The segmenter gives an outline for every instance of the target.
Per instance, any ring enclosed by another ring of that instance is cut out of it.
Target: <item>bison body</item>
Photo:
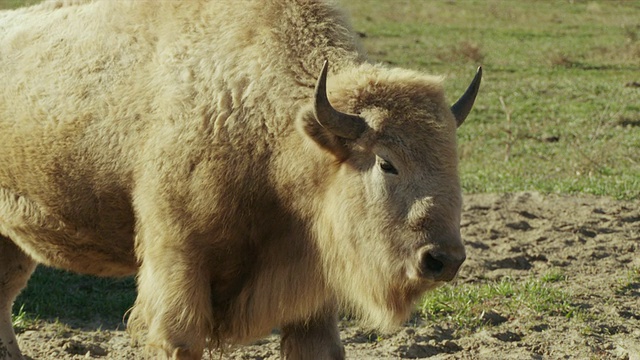
[[[11,305],[38,263],[86,274],[113,276],[138,275],[138,296],[128,324],[133,334],[142,334],[154,356],[181,359],[199,359],[204,349],[255,340],[277,327],[282,328],[282,354],[289,358],[343,358],[335,317],[340,307],[356,313],[370,326],[387,328],[405,320],[421,293],[453,278],[465,256],[459,230],[461,199],[457,168],[455,128],[469,114],[478,82],[451,108],[446,104],[439,78],[369,63],[354,41],[354,35],[339,10],[322,1],[294,0],[145,1],[141,0],[54,2],[0,13],[0,335],[0,355],[13,359],[21,356],[11,326]]]

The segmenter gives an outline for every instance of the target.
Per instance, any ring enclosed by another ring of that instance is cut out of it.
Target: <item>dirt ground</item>
[[[584,314],[582,320],[564,316],[528,317],[504,317],[494,314],[499,320],[476,331],[456,331],[446,324],[414,321],[392,334],[371,334],[353,324],[342,323],[342,337],[349,359],[388,359],[411,358],[450,359],[619,359],[640,360],[640,282],[634,273],[640,269],[640,201],[626,202],[599,197],[542,195],[537,193],[520,193],[505,195],[478,194],[466,196],[461,229],[467,245],[468,258],[457,280],[458,284],[486,282],[508,276],[517,280],[526,280],[554,271],[561,271],[566,277],[563,288]],[[82,330],[45,322],[18,335],[24,353],[32,359],[140,359],[142,350],[133,346],[126,333],[120,330]],[[213,359],[279,359],[278,336],[273,335],[253,345],[241,347],[223,355],[213,354]]]

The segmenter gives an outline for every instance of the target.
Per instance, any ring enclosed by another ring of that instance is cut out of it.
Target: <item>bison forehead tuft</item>
[[[360,114],[367,122],[372,131],[362,137],[361,142],[372,146],[379,144],[395,152],[406,161],[418,164],[429,163],[432,168],[450,167],[455,168],[456,150],[456,124],[445,98],[442,83],[442,78],[420,74],[410,70],[394,69],[384,69],[380,67],[366,68],[337,75],[333,83],[329,84],[331,100],[339,110]]]
[[[375,108],[385,109],[391,113],[398,114],[420,112],[424,115],[437,114],[441,111],[441,105],[445,103],[442,82],[442,77],[426,75],[409,70],[401,69],[387,69],[380,66],[363,65],[352,70],[337,75],[328,83],[329,95],[337,106],[343,106],[345,111],[360,112],[366,109]],[[432,117],[432,121],[437,121],[436,117]]]

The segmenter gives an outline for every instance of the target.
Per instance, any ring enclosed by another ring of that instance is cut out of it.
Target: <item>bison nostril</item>
[[[422,266],[423,270],[426,270],[433,273],[439,273],[443,270],[444,266],[442,262],[438,260],[429,253],[428,252],[424,258],[423,257]]]
[[[462,256],[456,256],[452,255],[426,252],[422,254],[419,266],[421,277],[441,282],[450,281],[454,279],[465,258],[463,253]]]

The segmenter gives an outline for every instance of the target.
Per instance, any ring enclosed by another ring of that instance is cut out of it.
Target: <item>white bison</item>
[[[480,72],[454,107],[448,107],[439,78],[367,62],[340,10],[321,0],[228,0],[204,1],[106,0],[62,2],[58,0],[0,14],[0,358],[21,358],[10,321],[11,305],[38,263],[96,276],[138,275],[138,296],[127,326],[133,334],[142,334],[153,357],[199,360],[205,349],[250,341],[281,328],[283,357],[299,359],[340,359],[344,357],[336,322],[339,309],[354,312],[369,326],[388,328],[405,320],[421,293],[453,278],[466,257],[459,230],[461,203],[455,132],[472,108],[480,80]]]

